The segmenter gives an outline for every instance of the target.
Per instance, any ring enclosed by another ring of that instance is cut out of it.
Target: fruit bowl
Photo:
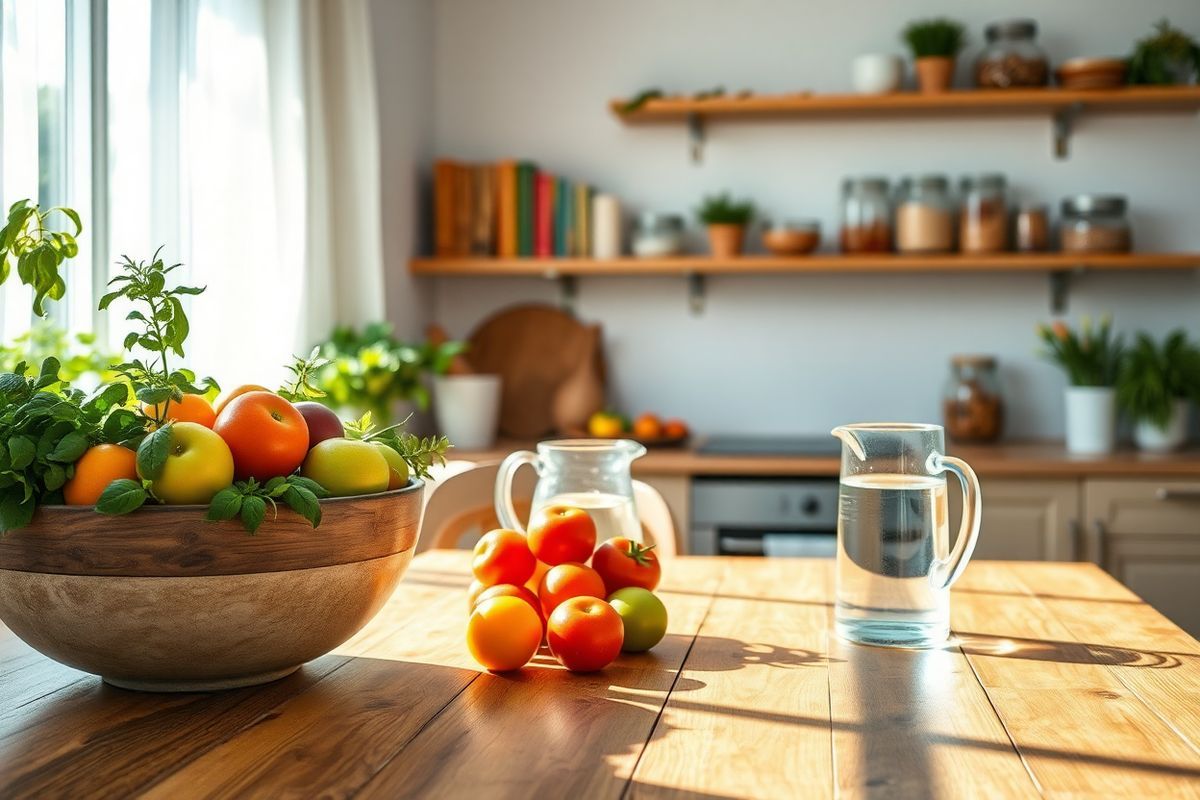
[[[206,522],[204,506],[154,506],[120,517],[105,517],[87,507],[45,506],[38,510],[31,525],[0,538],[0,619],[26,643],[56,661],[100,676],[108,683],[125,688],[150,691],[206,691],[253,685],[283,678],[305,662],[331,651],[363,627],[389,598],[412,559],[417,539],[423,483],[414,479],[405,488],[369,495],[322,500],[322,521],[318,529],[281,504],[277,519],[269,519],[256,535],[248,535],[236,521]]]

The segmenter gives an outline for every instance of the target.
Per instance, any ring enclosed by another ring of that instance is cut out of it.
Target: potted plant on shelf
[[[1066,448],[1071,454],[1092,455],[1112,452],[1115,441],[1115,384],[1122,355],[1122,337],[1112,334],[1111,319],[1106,316],[1095,329],[1085,317],[1077,334],[1060,320],[1050,326],[1040,325],[1037,331],[1046,347],[1043,356],[1063,367],[1070,384],[1065,390],[1066,411]]]
[[[741,255],[743,250],[746,230],[754,215],[754,204],[747,200],[735,201],[727,191],[721,194],[705,197],[697,212],[698,220],[706,226],[710,245],[711,255],[715,258],[735,258]]]
[[[902,37],[912,52],[919,91],[923,93],[938,93],[947,91],[952,82],[956,58],[965,43],[964,29],[961,24],[946,18],[913,21],[904,29]]]
[[[1134,440],[1140,449],[1153,452],[1168,452],[1182,445],[1187,439],[1189,402],[1200,400],[1200,348],[1189,341],[1184,331],[1176,330],[1165,338],[1160,348],[1147,333],[1139,333],[1135,344],[1122,361],[1117,380],[1117,404],[1134,420]]]
[[[1200,43],[1182,30],[1173,27],[1164,18],[1156,26],[1155,34],[1138,41],[1128,63],[1127,80],[1131,84],[1166,85],[1191,83],[1200,73]]]

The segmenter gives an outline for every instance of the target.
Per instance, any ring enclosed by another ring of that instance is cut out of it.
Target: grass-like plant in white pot
[[[1200,349],[1190,341],[1182,329],[1169,334],[1159,346],[1148,333],[1139,333],[1134,345],[1123,359],[1117,381],[1117,403],[1134,421],[1134,440],[1140,449],[1152,452],[1168,452],[1181,446],[1187,438],[1190,403],[1200,400]]]
[[[952,83],[956,57],[965,43],[965,34],[963,26],[957,22],[944,18],[913,21],[904,29],[902,37],[912,52],[919,90],[923,93],[938,93],[947,91]]]
[[[748,200],[734,200],[728,191],[720,194],[705,197],[697,211],[698,220],[706,226],[709,240],[711,255],[715,258],[735,258],[742,255],[747,227],[754,217],[754,204]]]
[[[1122,337],[1113,333],[1111,319],[1107,315],[1094,328],[1089,319],[1083,317],[1078,331],[1073,331],[1062,321],[1038,326],[1038,333],[1045,346],[1044,357],[1058,364],[1066,373],[1070,384],[1065,391],[1066,417],[1066,446],[1069,453],[1083,455],[1105,454],[1113,450],[1115,443],[1116,408],[1114,387],[1121,362],[1123,349]]]

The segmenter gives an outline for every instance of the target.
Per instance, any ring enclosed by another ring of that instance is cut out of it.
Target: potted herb
[[[1128,82],[1132,84],[1166,85],[1191,83],[1200,72],[1200,43],[1182,30],[1173,27],[1164,19],[1158,23],[1154,34],[1138,41],[1128,63]]]
[[[1043,356],[1059,365],[1065,372],[1070,383],[1065,392],[1066,416],[1066,445],[1068,452],[1075,454],[1101,454],[1111,452],[1115,442],[1115,384],[1121,360],[1122,338],[1112,332],[1111,319],[1106,316],[1094,329],[1087,317],[1083,319],[1077,333],[1060,320],[1050,326],[1040,325],[1037,332],[1045,346]]]
[[[1122,361],[1117,380],[1117,403],[1134,421],[1134,439],[1140,449],[1155,452],[1166,452],[1180,447],[1187,438],[1189,402],[1200,400],[1200,348],[1189,341],[1184,330],[1176,330],[1167,336],[1160,347],[1147,333],[1139,333],[1135,344]]]
[[[904,29],[902,37],[912,51],[919,90],[923,93],[938,93],[946,91],[951,85],[957,55],[965,43],[964,29],[961,24],[946,18],[913,21]]]
[[[706,197],[697,211],[698,220],[706,226],[710,245],[711,255],[715,258],[736,258],[742,254],[746,228],[754,217],[754,205],[748,200],[734,200],[728,192]]]

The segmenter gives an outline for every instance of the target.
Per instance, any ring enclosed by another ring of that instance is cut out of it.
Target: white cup
[[[862,94],[881,94],[899,91],[903,78],[903,61],[896,55],[872,53],[857,56],[852,63],[852,81],[855,92]]]
[[[500,404],[501,381],[499,375],[470,374],[466,375],[441,375],[434,378],[434,408],[439,433],[445,435],[456,448],[462,450],[482,450],[493,446],[496,437]]]

